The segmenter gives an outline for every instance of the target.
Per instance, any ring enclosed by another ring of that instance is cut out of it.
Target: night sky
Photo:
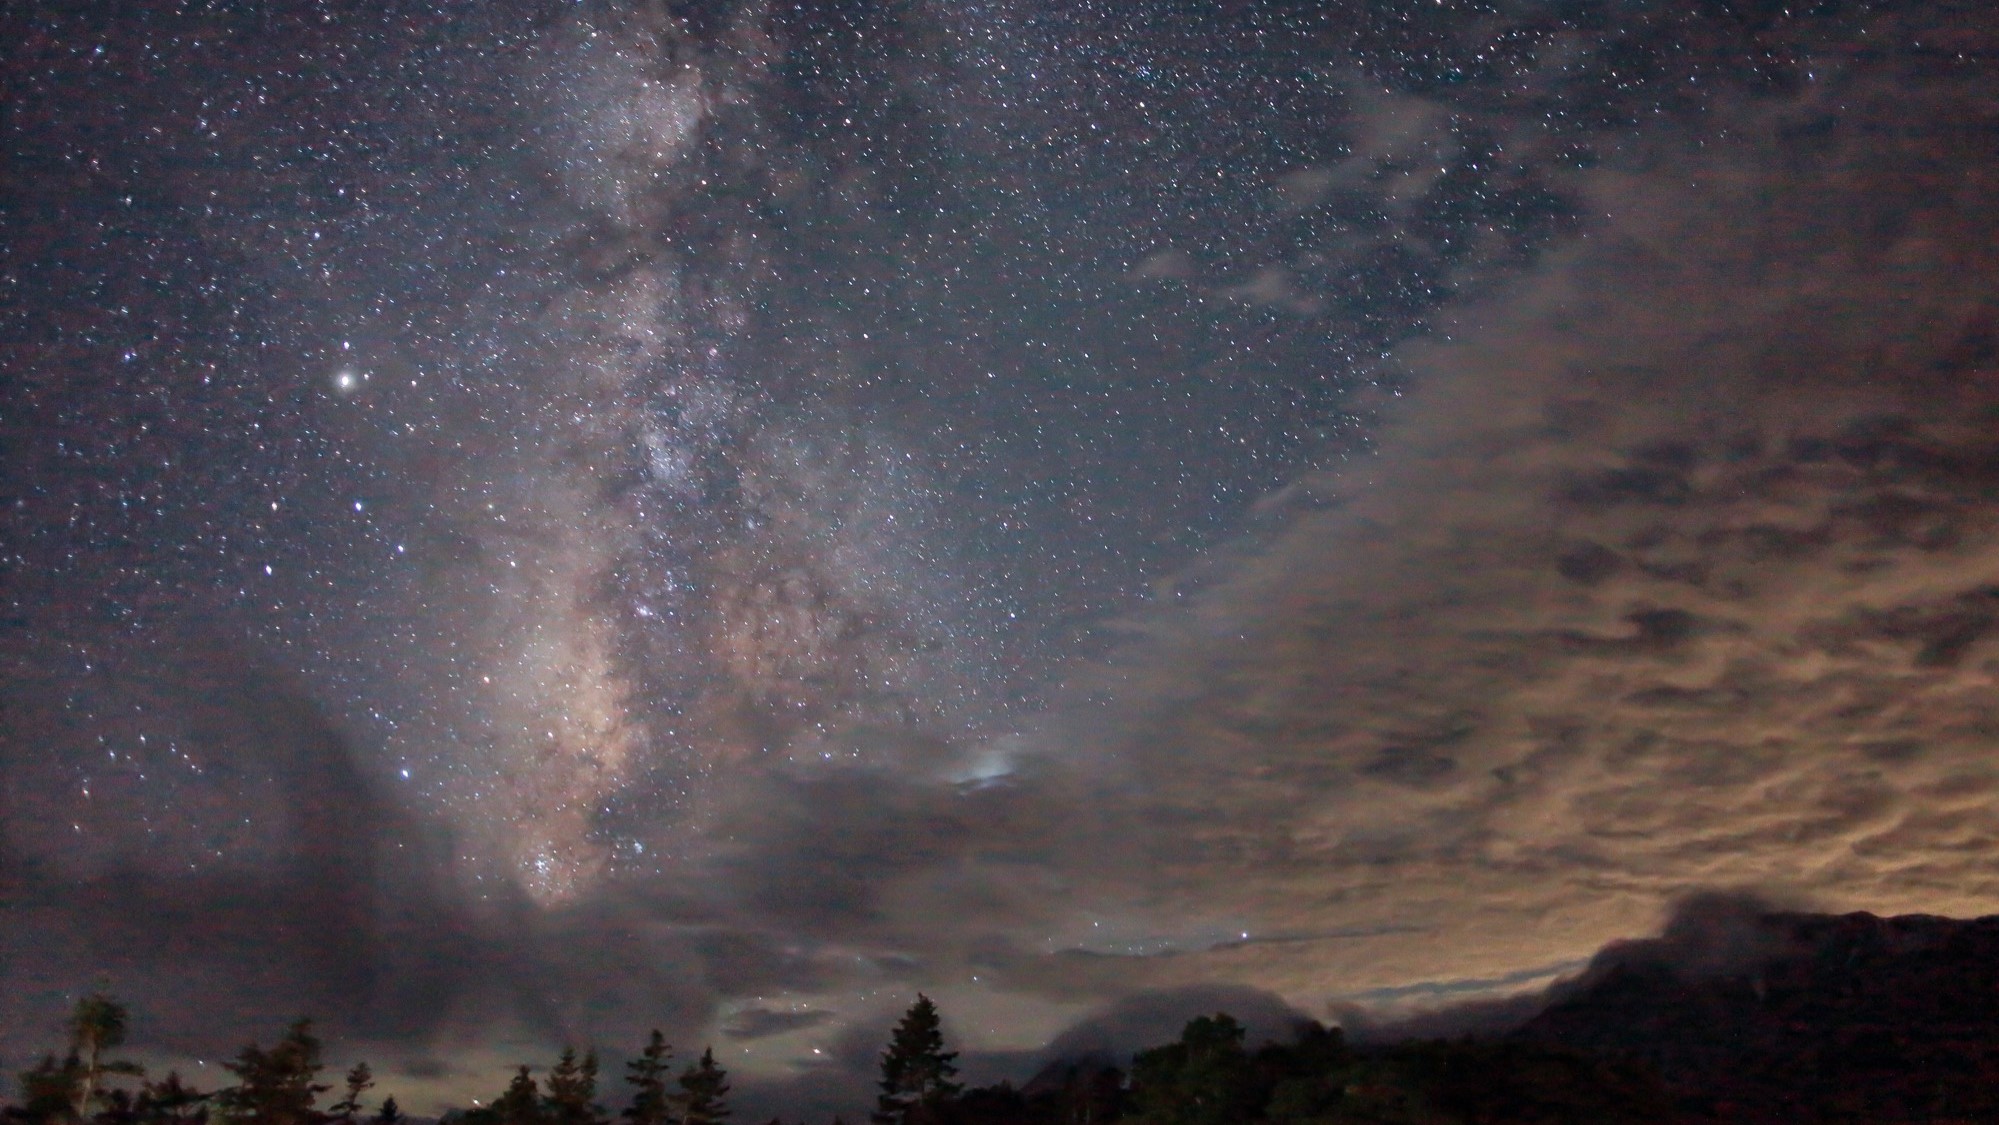
[[[1999,906],[1999,23],[1980,2],[1593,0],[523,2],[11,4],[0,11],[0,1066],[16,1071],[55,1043],[68,1004],[100,982],[132,1004],[139,1053],[219,1085],[218,1058],[311,1013],[337,1062],[365,1057],[406,1107],[464,1104],[571,1041],[623,1058],[657,1025],[687,1054],[711,1042],[753,1108],[852,1113],[887,1027],[920,987],[938,1000],[972,1078],[1023,1077],[1050,1052],[1155,1042],[1199,1009],[1353,1020],[1540,987],[1700,891],[1746,892],[1805,908],[1979,914]]]

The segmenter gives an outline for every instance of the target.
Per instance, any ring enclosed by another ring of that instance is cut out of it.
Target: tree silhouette
[[[288,1030],[285,1036],[267,1052],[253,1043],[243,1048],[235,1061],[223,1064],[238,1080],[238,1085],[217,1095],[226,1120],[265,1125],[308,1125],[316,1119],[313,1109],[317,1096],[331,1087],[314,1082],[321,1068],[321,1043],[311,1032],[311,1020],[299,1019]]]
[[[203,1121],[207,1116],[206,1104],[214,1095],[187,1086],[176,1071],[170,1070],[163,1079],[145,1084],[134,1104],[134,1113],[138,1120],[156,1125],[165,1125],[169,1123]]]
[[[143,1069],[129,1061],[106,1061],[103,1054],[123,1044],[128,1030],[129,1013],[126,1007],[100,992],[93,992],[78,1001],[69,1020],[70,1056],[79,1062],[71,1097],[71,1111],[79,1118],[87,1117],[91,1105],[97,1098],[103,1078],[106,1074],[143,1075]]]
[[[375,1125],[400,1125],[405,1119],[394,1097],[390,1096],[385,1099],[378,1112],[372,1120]]]
[[[370,1068],[365,1062],[359,1062],[347,1072],[343,1098],[330,1107],[330,1111],[342,1122],[353,1122],[360,1111],[360,1095],[374,1085]]]
[[[504,1125],[544,1125],[543,1104],[539,1089],[527,1065],[523,1064],[518,1069],[505,1092],[491,1106],[493,1119]]]
[[[601,1110],[593,1103],[599,1066],[594,1050],[588,1052],[579,1060],[573,1047],[565,1047],[556,1065],[550,1071],[547,1078],[546,1119],[556,1125],[594,1125],[602,1119]]]
[[[83,1064],[72,1052],[59,1062],[53,1054],[45,1055],[39,1064],[19,1075],[23,1115],[31,1120],[44,1121],[72,1115],[76,1091],[81,1084]]]
[[[937,1007],[928,997],[920,993],[893,1032],[890,1043],[882,1055],[877,1109],[870,1118],[877,1125],[910,1125],[937,1120],[962,1087],[954,1081],[956,1052],[945,1052]]]
[[[660,1031],[654,1028],[641,1055],[627,1064],[625,1081],[635,1088],[631,1104],[620,1115],[622,1119],[636,1125],[667,1125],[672,1119],[672,1105],[667,1088],[670,1066],[671,1052]]]
[[[1179,1041],[1139,1053],[1133,1060],[1132,1085],[1138,1117],[1160,1125],[1232,1125],[1256,1116],[1258,1097],[1252,1063],[1243,1045],[1246,1030],[1229,1015],[1221,1014],[1211,1017],[1198,1017],[1186,1024]]]
[[[698,1063],[690,1066],[681,1074],[678,1081],[682,1091],[677,1098],[680,1111],[679,1118],[681,1125],[717,1125],[729,1116],[730,1111],[724,1099],[730,1089],[725,1070],[717,1065],[711,1048],[705,1050]]]

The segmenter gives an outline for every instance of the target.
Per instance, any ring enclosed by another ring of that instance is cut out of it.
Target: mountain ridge
[[[1643,1062],[1692,1103],[1729,1122],[1989,1120],[1999,1115],[1999,916],[1959,919],[1933,915],[1819,914],[1761,909],[1740,900],[1706,899],[1682,909],[1659,938],[1615,943],[1601,951],[1580,976],[1550,988],[1546,1007],[1511,1032],[1509,1038]]]

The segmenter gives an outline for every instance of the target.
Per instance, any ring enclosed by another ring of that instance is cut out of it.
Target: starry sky
[[[0,1063],[13,1070],[47,1046],[74,996],[101,981],[132,1002],[140,1053],[219,1082],[214,1059],[309,1012],[338,1060],[366,1057],[405,1106],[463,1103],[570,1041],[622,1054],[655,1025],[686,1048],[711,1043],[755,1106],[852,1111],[886,1027],[920,987],[938,999],[974,1079],[1023,1076],[1052,1052],[1145,1044],[1217,1005],[1273,1028],[1294,1014],[1361,1021],[1541,987],[1694,894],[1722,889],[1815,908],[1972,914],[1997,910],[1999,586],[1999,21],[1952,0],[1270,0],[230,4],[12,5],[0,29]]]

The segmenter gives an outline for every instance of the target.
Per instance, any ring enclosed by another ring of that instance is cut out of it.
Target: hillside
[[[1965,920],[1918,915],[1890,917],[1711,910],[1685,913],[1659,939],[1619,944],[1606,949],[1580,978],[1554,990],[1552,1003],[1514,1034],[1531,1042],[1636,1059],[1650,1065],[1673,1087],[1731,1122],[1984,1120],[1999,1118],[1999,916]]]

